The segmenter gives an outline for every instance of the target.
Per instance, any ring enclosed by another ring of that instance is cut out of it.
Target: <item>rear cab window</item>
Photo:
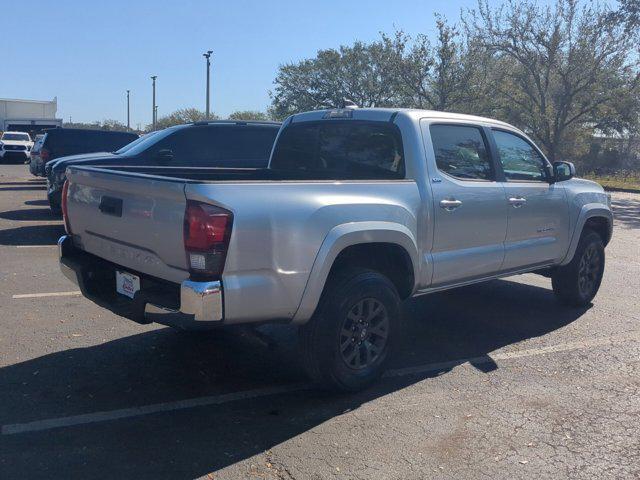
[[[270,169],[303,173],[305,178],[314,179],[405,179],[404,154],[401,135],[397,126],[389,122],[353,120],[322,120],[291,124],[284,128],[276,144],[270,165]]]

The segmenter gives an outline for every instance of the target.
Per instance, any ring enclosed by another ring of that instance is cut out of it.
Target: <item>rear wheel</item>
[[[558,269],[551,279],[554,292],[561,302],[573,306],[587,306],[598,292],[601,283],[605,265],[605,252],[602,237],[592,230],[585,230],[582,234],[573,258],[570,263]]]
[[[302,327],[300,333],[305,367],[311,378],[323,387],[346,391],[357,391],[367,387],[380,377],[384,370],[394,343],[399,335],[399,322],[400,300],[395,287],[388,278],[375,271],[349,268],[338,274],[331,277],[316,312],[310,321]]]

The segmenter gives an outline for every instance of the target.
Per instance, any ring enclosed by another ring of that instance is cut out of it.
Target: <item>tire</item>
[[[352,392],[362,390],[374,383],[384,372],[387,361],[400,334],[400,300],[397,290],[387,277],[375,271],[358,268],[349,268],[331,276],[316,311],[311,319],[299,329],[304,367],[311,379],[324,389]]]
[[[580,307],[587,306],[596,295],[601,284],[605,265],[605,252],[602,238],[594,230],[584,229],[572,260],[566,265],[559,268],[552,277],[552,285],[554,293],[561,302],[569,306]]]

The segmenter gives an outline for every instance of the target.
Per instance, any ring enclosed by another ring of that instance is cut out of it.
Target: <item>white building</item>
[[[25,131],[35,133],[39,132],[46,128],[50,128],[62,126],[62,119],[56,118],[57,106],[57,97],[50,101],[25,100],[17,99],[0,99],[0,131]]]

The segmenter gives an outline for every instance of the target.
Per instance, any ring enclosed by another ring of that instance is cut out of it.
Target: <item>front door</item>
[[[491,275],[498,272],[503,261],[506,231],[507,205],[503,185],[496,180],[496,171],[490,157],[486,132],[481,126],[462,124],[430,124],[423,120],[422,129],[426,147],[428,168],[433,195],[434,224],[431,256],[433,267],[432,287],[462,282]]]
[[[492,132],[505,181],[504,185],[508,208],[508,223],[504,263],[501,270],[506,271],[559,262],[566,254],[569,238],[569,210],[565,192],[561,184],[550,182],[546,160],[533,144],[523,137],[509,131],[494,129]]]

